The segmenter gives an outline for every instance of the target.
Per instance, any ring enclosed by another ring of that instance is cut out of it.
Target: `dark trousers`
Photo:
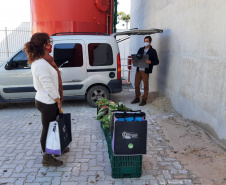
[[[50,104],[45,104],[36,100],[35,99],[35,104],[37,109],[41,112],[41,118],[43,129],[42,127],[42,132],[40,141],[41,143],[42,151],[45,152],[46,145],[46,141],[49,125],[49,124],[51,121],[55,121],[58,114],[59,114],[59,110],[57,104],[58,103]]]
[[[142,80],[143,80],[144,88],[144,93],[142,97],[142,101],[143,100],[147,101],[149,88],[149,74],[148,74],[143,71],[137,71],[135,77],[135,92],[136,98],[140,98],[141,93],[140,90],[140,85]]]

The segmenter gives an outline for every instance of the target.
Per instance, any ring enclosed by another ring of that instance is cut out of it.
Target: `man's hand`
[[[131,58],[131,62],[134,63],[134,62]]]
[[[151,64],[151,61],[146,59],[145,61],[147,64]]]

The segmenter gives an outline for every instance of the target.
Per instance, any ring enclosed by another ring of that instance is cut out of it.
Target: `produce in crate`
[[[108,100],[105,98],[101,98],[98,102],[97,100],[98,113],[96,119],[100,121],[104,129],[105,129],[109,130],[110,126],[110,115],[111,111],[116,110],[126,110],[124,111],[132,110],[132,109],[127,107],[121,102],[116,103],[112,101]]]

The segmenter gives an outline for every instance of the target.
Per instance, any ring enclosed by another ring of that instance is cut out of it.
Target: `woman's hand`
[[[57,102],[59,110],[60,111],[62,107],[62,103],[60,99],[60,98],[55,99],[56,103]]]
[[[59,111],[60,111],[62,107],[62,103],[59,104],[58,102],[58,107]]]
[[[146,59],[145,61],[147,64],[151,64],[151,61]]]

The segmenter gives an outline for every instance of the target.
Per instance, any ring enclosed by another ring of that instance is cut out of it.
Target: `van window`
[[[112,49],[110,45],[105,43],[92,43],[88,45],[89,58],[89,62],[90,66],[105,66],[112,65],[113,63],[113,58]]]
[[[27,56],[25,52],[26,51],[21,51],[12,59],[12,63],[11,66],[12,64],[12,69],[29,69],[31,67],[29,63],[28,65],[28,61]]]
[[[54,60],[58,67],[79,67],[83,66],[83,56],[82,45],[77,43],[65,43],[61,44],[55,44],[54,47]]]

